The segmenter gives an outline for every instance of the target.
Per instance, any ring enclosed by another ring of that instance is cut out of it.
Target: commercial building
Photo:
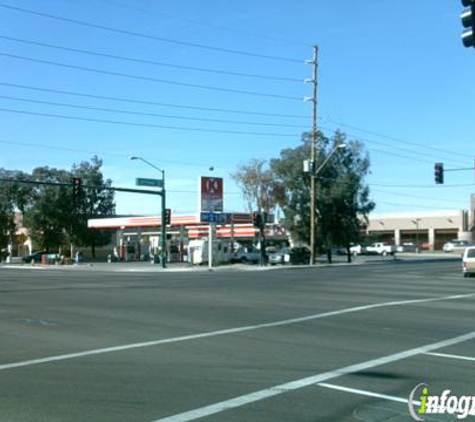
[[[369,223],[366,231],[369,237],[392,244],[399,245],[406,243],[412,243],[419,246],[420,249],[433,250],[438,250],[442,249],[443,244],[454,239],[468,240],[470,242],[474,242],[474,212],[472,207],[472,211],[462,210],[407,212],[384,214],[371,214],[369,218]]]

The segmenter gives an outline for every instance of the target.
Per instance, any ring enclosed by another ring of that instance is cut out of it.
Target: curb
[[[416,256],[418,257],[384,258],[378,260],[362,261],[354,260],[350,263],[345,262],[323,263],[312,265],[284,265],[266,266],[248,265],[220,266],[210,269],[206,266],[200,267],[184,267],[162,269],[161,267],[147,266],[133,268],[127,267],[122,267],[121,264],[113,264],[99,263],[99,265],[83,263],[83,264],[66,265],[22,264],[15,265],[9,264],[0,264],[0,268],[21,270],[84,271],[136,273],[195,273],[218,272],[250,272],[273,271],[288,271],[311,270],[322,268],[337,267],[343,267],[371,265],[406,264],[437,262],[452,262],[461,260],[459,256],[424,257]]]

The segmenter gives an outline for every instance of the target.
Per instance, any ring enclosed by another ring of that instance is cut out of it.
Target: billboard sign
[[[224,207],[223,206],[223,178],[201,176],[199,183],[199,204],[200,212],[222,212]]]

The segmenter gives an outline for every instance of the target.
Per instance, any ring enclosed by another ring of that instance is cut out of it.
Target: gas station
[[[228,243],[232,245],[237,242],[247,244],[256,243],[259,229],[253,225],[253,215],[249,213],[224,213],[202,212],[193,214],[171,215],[170,223],[166,228],[166,240],[168,262],[188,262],[188,244],[190,240],[201,239],[208,239],[211,230],[216,243]],[[121,261],[127,261],[148,260],[152,256],[160,255],[162,219],[158,216],[133,216],[129,217],[120,217],[93,219],[88,221],[88,227],[92,229],[116,229],[114,256]],[[280,225],[269,221],[265,228],[266,237],[269,243],[285,243],[288,239],[287,231]]]

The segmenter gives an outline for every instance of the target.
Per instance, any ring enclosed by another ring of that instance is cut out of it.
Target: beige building
[[[474,212],[465,210],[448,210],[446,211],[434,211],[406,212],[383,214],[371,214],[369,218],[369,224],[367,228],[367,234],[374,238],[387,243],[398,245],[411,242],[418,245],[421,249],[434,250],[438,250],[442,249],[443,244],[454,239],[461,239],[473,242],[474,224]]]

